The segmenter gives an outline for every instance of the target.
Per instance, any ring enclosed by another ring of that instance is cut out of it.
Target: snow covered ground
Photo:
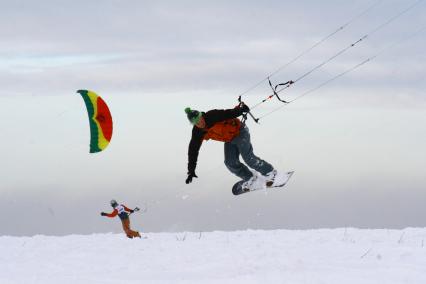
[[[148,238],[131,240],[120,234],[73,235],[61,237],[44,236],[24,237],[0,237],[0,283],[62,283],[259,283],[358,283],[411,283],[426,283],[426,228],[412,228],[401,230],[364,230],[349,228],[347,229],[332,229],[293,231],[286,230],[185,233],[149,233],[144,235]]]

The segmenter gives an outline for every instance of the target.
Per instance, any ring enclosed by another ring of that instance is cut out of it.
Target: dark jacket
[[[199,151],[203,141],[204,136],[207,132],[207,129],[211,128],[214,124],[226,120],[236,118],[242,115],[242,111],[239,107],[233,108],[235,109],[219,110],[215,109],[201,114],[205,120],[206,125],[204,129],[201,129],[196,126],[193,127],[192,132],[192,136],[189,144],[188,151],[188,174],[195,172]]]

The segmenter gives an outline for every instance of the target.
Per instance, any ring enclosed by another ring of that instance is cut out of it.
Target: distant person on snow
[[[252,173],[246,165],[240,162],[239,157],[241,155],[244,161],[248,166],[261,174],[265,177],[266,186],[272,186],[277,172],[271,164],[255,156],[250,139],[250,135],[247,126],[240,121],[238,117],[250,111],[249,106],[242,104],[232,109],[220,110],[216,109],[205,112],[190,109],[189,107],[184,110],[188,119],[193,126],[191,138],[188,149],[188,168],[186,184],[191,183],[193,178],[197,178],[195,171],[200,148],[202,144],[203,140],[214,140],[224,142],[224,151],[225,165],[231,172],[239,177],[244,181],[243,188],[249,188],[255,183],[257,176]]]
[[[132,238],[137,237],[141,238],[139,232],[131,230],[130,227],[130,222],[129,215],[139,209],[136,206],[135,210],[130,209],[124,205],[122,204],[118,204],[116,200],[111,200],[110,204],[114,209],[112,213],[109,213],[101,212],[101,216],[105,216],[113,218],[114,217],[118,215],[121,220],[123,229],[126,234],[128,238]]]

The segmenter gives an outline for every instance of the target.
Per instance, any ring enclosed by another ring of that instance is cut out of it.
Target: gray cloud
[[[269,1],[260,4],[250,1],[221,1],[213,3],[194,1],[175,2],[133,1],[122,2],[116,1],[42,1],[36,4],[22,1],[4,4],[2,11],[0,34],[4,40],[0,50],[0,56],[4,58],[0,68],[0,79],[3,94],[24,93],[62,93],[79,85],[101,85],[110,90],[133,91],[177,91],[197,89],[241,90],[264,77],[275,69],[370,5],[373,1],[361,1],[350,3],[329,2],[320,4],[314,1],[300,3]],[[277,80],[295,77],[332,55],[407,6],[406,0],[382,3],[334,38],[277,76]],[[316,74],[318,80],[324,80],[335,69],[339,70],[363,59],[422,23],[421,13],[411,11],[370,40],[349,52]],[[363,77],[373,88],[386,82],[389,77],[386,70],[398,68],[403,74],[424,73],[420,65],[414,72],[412,62],[424,60],[423,41],[418,38],[413,40],[417,44],[398,51],[398,64],[382,59],[378,60],[384,72],[375,71],[375,75],[382,80],[368,81],[370,74]],[[400,80],[395,86],[412,83]],[[369,70],[364,68],[362,75]]]

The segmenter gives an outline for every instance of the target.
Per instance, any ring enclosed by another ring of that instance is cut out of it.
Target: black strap
[[[284,83],[280,83],[274,86],[272,84],[269,77],[268,76],[268,81],[271,88],[274,94],[268,97],[267,99],[263,100],[263,102],[273,97],[274,96],[276,96],[278,100],[282,102],[287,104],[288,103],[290,102],[284,100],[279,97],[278,92],[280,92],[285,89],[291,86],[294,82],[291,80]],[[285,86],[278,91],[276,90],[281,86]]]

